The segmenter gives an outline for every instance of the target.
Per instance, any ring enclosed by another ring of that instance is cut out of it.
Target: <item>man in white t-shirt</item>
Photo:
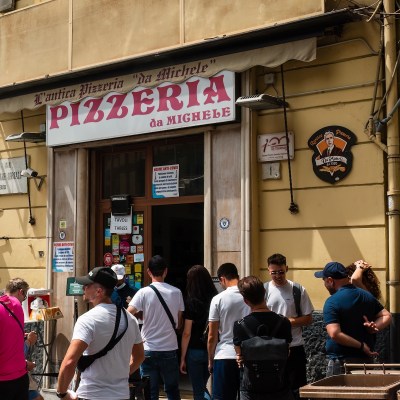
[[[93,355],[104,349],[111,339],[116,325],[117,311],[117,306],[112,303],[111,296],[117,281],[116,273],[108,267],[96,267],[85,276],[76,278],[76,282],[84,286],[84,300],[93,304],[93,308],[79,317],[75,325],[71,342],[60,368],[57,387],[57,397],[69,400],[71,396],[67,390],[72,379],[79,359],[83,355]],[[138,369],[144,358],[144,349],[137,321],[131,314],[122,309],[117,333],[117,337],[126,331],[116,345],[103,356],[98,358],[81,373],[81,379],[77,393],[80,399],[103,400],[113,400],[130,399],[128,375]]]
[[[163,379],[165,391],[169,400],[180,400],[179,383],[179,366],[177,353],[178,343],[175,329],[179,329],[182,325],[183,319],[184,304],[181,291],[177,288],[164,282],[168,269],[164,260],[161,256],[157,255],[150,259],[147,271],[152,281],[152,284],[139,290],[129,304],[128,311],[134,314],[143,311],[143,324],[141,332],[144,343],[145,359],[141,367],[141,376],[150,376],[150,384],[151,400],[159,400],[159,375]],[[155,288],[168,307],[172,320],[170,318],[153,288]]]
[[[268,308],[278,314],[286,316],[291,323],[292,329],[292,341],[290,345],[290,353],[287,364],[287,370],[292,391],[295,399],[299,399],[299,388],[307,384],[306,369],[306,365],[307,361],[304,346],[304,340],[302,334],[302,327],[312,324],[312,313],[314,309],[310,299],[304,287],[287,279],[286,274],[288,270],[286,263],[286,257],[278,253],[268,257],[268,270],[271,277],[271,281],[265,284],[266,292],[266,303]]]
[[[250,308],[245,303],[242,296],[239,291],[237,285],[239,278],[238,272],[236,266],[231,263],[225,263],[218,268],[217,275],[220,281],[221,285],[225,290],[214,297],[211,302],[209,314],[209,333],[207,346],[209,363],[209,370],[213,375],[212,394],[214,400],[232,400],[236,399],[239,391],[240,379],[240,373],[238,365],[236,361],[236,355],[233,342],[233,329],[234,323],[250,313]]]

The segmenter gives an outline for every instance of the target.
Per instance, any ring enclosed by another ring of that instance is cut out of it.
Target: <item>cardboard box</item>
[[[48,307],[50,308],[40,309],[36,314],[36,319],[39,320],[46,320],[44,321],[56,319],[63,318],[63,315],[59,307]]]

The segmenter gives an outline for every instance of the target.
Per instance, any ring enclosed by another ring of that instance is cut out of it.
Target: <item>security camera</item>
[[[21,173],[22,176],[29,178],[36,177],[38,176],[38,172],[30,168],[25,169],[27,170],[22,170]]]

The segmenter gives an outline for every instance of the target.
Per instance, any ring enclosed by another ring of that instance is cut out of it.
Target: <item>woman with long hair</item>
[[[350,265],[346,268],[349,274],[350,279],[352,284],[369,292],[377,299],[379,300],[381,297],[380,283],[378,278],[368,263],[362,260],[358,260]]]
[[[193,399],[197,400],[212,399],[206,387],[209,376],[208,368],[207,337],[204,333],[208,324],[208,317],[211,300],[217,293],[216,289],[209,272],[204,266],[196,265],[189,269],[187,276],[186,298],[185,311],[185,321],[181,344],[181,356],[180,371],[184,374],[188,373],[193,387]]]

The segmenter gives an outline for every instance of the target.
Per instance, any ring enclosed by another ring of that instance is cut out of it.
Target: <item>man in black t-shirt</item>
[[[233,341],[239,365],[243,368],[243,358],[241,354],[241,343],[250,337],[243,326],[243,320],[248,329],[253,335],[257,336],[259,326],[263,325],[263,335],[271,335],[273,332],[273,337],[286,340],[289,353],[289,344],[292,340],[290,321],[286,318],[271,311],[267,308],[264,297],[265,295],[265,289],[260,279],[254,276],[248,276],[238,281],[238,288],[244,299],[244,301],[251,309],[251,313],[242,320],[234,323],[233,330]],[[240,400],[264,400],[267,395],[269,400],[292,400],[293,396],[288,381],[287,373],[284,373],[284,381],[282,386],[279,388],[277,382],[265,382],[262,392],[253,390],[254,382],[251,382],[250,374],[242,373],[240,388]]]

